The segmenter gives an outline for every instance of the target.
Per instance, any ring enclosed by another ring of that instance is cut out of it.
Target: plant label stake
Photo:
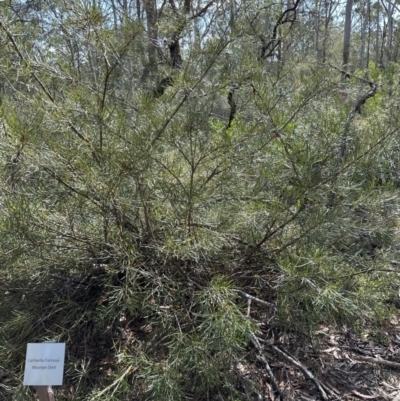
[[[24,379],[23,384],[26,386],[36,386],[37,395],[40,401],[56,401],[51,385],[62,385],[63,378],[65,351],[65,343],[27,343],[27,349],[25,366]]]
[[[55,401],[54,394],[51,386],[37,386],[36,389],[36,393],[39,399],[39,401]]]

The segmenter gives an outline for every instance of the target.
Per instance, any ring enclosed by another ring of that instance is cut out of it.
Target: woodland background
[[[392,1],[286,0],[208,0],[103,0],[5,0],[0,2],[0,392],[1,400],[34,400],[32,392],[21,384],[27,342],[67,342],[65,385],[56,390],[56,400],[199,400],[351,399],[388,397],[365,388],[323,384],[328,365],[317,355],[333,352],[339,361],[344,351],[331,333],[337,333],[355,349],[354,341],[380,346],[388,369],[398,369],[397,321],[399,304],[400,72],[400,5]],[[310,389],[301,393],[294,376]],[[331,338],[329,350],[322,339]]]

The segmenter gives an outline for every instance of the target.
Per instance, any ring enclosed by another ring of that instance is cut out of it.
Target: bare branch
[[[280,401],[284,401],[284,396],[280,388],[279,384],[275,378],[275,377],[271,368],[268,361],[262,352],[262,348],[257,338],[253,333],[252,335],[252,340],[251,340],[255,347],[258,349],[259,353],[258,357],[265,365],[268,374],[274,386],[280,397]]]
[[[282,13],[275,24],[273,30],[272,37],[266,44],[264,39],[262,39],[263,43],[261,50],[260,59],[265,59],[272,56],[274,51],[281,41],[280,39],[277,39],[278,32],[278,28],[282,25],[289,22],[292,26],[296,20],[296,12],[301,0],[296,0],[295,3],[284,11]],[[290,16],[293,11],[294,15]]]
[[[265,301],[251,295],[239,290],[234,290],[238,293],[243,297],[245,298],[253,301],[266,306],[270,308],[276,309],[276,305],[272,303]]]
[[[299,362],[274,345],[270,345],[270,346],[275,352],[284,357],[284,358],[292,363],[300,369],[304,374],[307,377],[312,381],[318,390],[321,396],[321,397],[324,401],[328,401],[329,399],[327,395],[322,387],[320,383],[312,373],[305,367]]]
[[[208,8],[212,6],[215,1],[216,0],[212,0],[198,12],[192,16],[191,15],[190,20],[196,19],[197,18],[203,15],[208,9]]]
[[[386,360],[379,358],[370,357],[356,356],[352,356],[351,358],[356,361],[370,363],[385,365],[393,368],[400,369],[400,363]]]

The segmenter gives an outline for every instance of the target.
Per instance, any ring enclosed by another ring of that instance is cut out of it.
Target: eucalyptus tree
[[[315,1],[313,12],[314,16],[314,49],[316,56],[317,61],[326,62],[328,57],[328,47],[330,35],[330,31],[333,24],[335,18],[335,14],[339,6],[339,2],[331,0],[326,0],[322,1]]]
[[[361,38],[360,61],[360,68],[363,69],[369,64],[370,54],[370,45],[371,39],[370,35],[371,29],[371,1],[367,0],[366,4],[361,4],[361,7],[359,11],[361,19],[361,26],[360,28],[361,32],[360,34]]]
[[[348,69],[349,65],[350,54],[351,34],[352,22],[352,18],[353,0],[346,0],[345,18],[344,23],[344,27],[343,50],[343,60],[342,64],[344,70]],[[342,79],[345,79],[345,74],[342,74]]]
[[[384,23],[384,27],[383,38],[385,39],[385,43],[382,43],[382,50],[384,53],[384,60],[385,58],[384,64],[387,65],[393,60],[393,43],[394,27],[395,23],[394,19],[395,3],[382,1],[381,3],[385,12],[386,16]]]

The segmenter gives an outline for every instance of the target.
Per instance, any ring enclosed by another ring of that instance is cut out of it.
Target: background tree
[[[346,70],[349,68],[350,50],[351,32],[352,20],[352,16],[353,0],[347,0],[346,3],[345,17],[344,26],[343,52],[343,69]],[[345,78],[345,74],[344,73],[343,78],[344,79]]]

